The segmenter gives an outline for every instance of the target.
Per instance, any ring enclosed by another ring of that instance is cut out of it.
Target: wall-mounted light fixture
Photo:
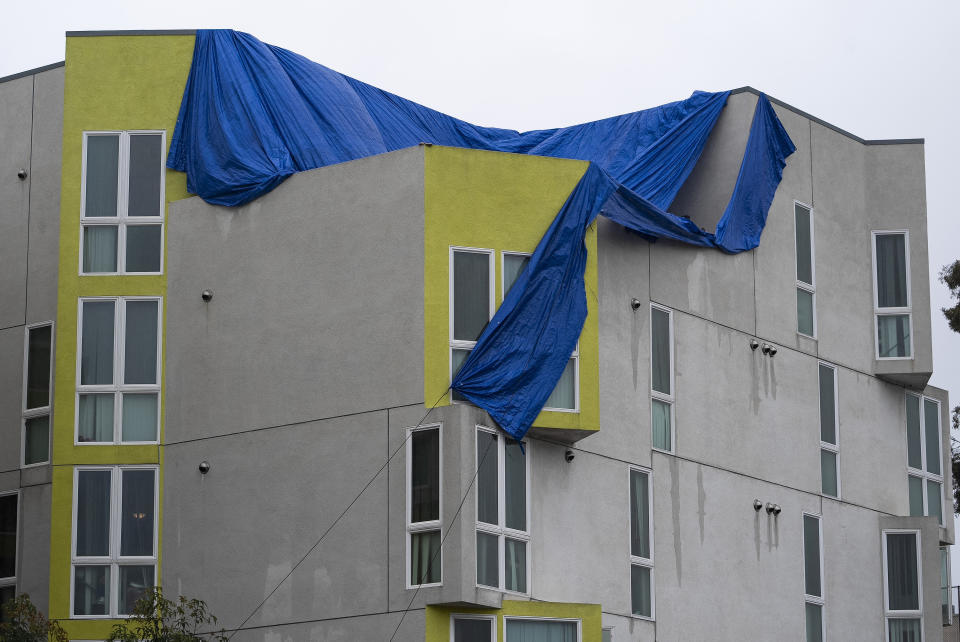
[[[209,462],[206,459],[199,464],[198,469],[200,473],[204,475],[208,473],[211,467]]]
[[[642,302],[638,299],[636,298],[632,298],[630,304],[633,311],[637,310],[642,306]]]
[[[750,348],[754,351],[758,348],[760,344],[758,340],[754,338],[752,338],[749,343]]]
[[[575,454],[573,450],[567,449],[565,452],[564,458],[567,463],[569,463],[573,461],[575,457]]]
[[[22,181],[26,179],[28,175],[28,171],[24,168],[20,168],[17,173],[17,177]]]
[[[763,504],[759,499],[755,499],[753,502],[753,506],[754,510],[759,512],[763,506]]]
[[[212,300],[213,296],[213,291],[209,289],[204,289],[201,294],[201,297],[204,302],[208,302]]]

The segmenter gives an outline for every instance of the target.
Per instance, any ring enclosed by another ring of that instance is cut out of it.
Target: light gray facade
[[[16,526],[17,560],[15,580],[0,578],[0,586],[15,586],[18,593],[28,593],[39,608],[45,612],[48,604],[51,485],[51,465],[47,463],[23,466],[25,346],[27,328],[54,323],[56,318],[59,245],[59,205],[64,73],[62,63],[0,80],[0,156],[3,168],[0,180],[0,328],[0,494],[16,494],[19,512]]]

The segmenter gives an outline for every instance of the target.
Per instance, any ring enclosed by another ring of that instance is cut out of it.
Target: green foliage
[[[943,267],[939,275],[939,280],[945,284],[949,288],[952,298],[957,301],[953,307],[941,309],[948,322],[950,328],[954,331],[960,333],[960,259],[953,263]]]
[[[48,620],[31,602],[28,594],[23,593],[2,605],[4,618],[0,626],[0,640],[7,642],[68,642],[68,638],[65,632],[56,620]]]
[[[165,598],[160,588],[156,587],[146,591],[142,597],[137,601],[131,616],[127,621],[115,625],[107,642],[228,642],[224,630],[208,631],[216,626],[217,618],[208,612],[205,601],[197,599],[188,599],[180,595],[175,602]]]

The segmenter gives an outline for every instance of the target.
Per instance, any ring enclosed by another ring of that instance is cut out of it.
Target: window
[[[83,167],[81,219],[82,239],[80,270],[82,274],[122,273],[160,273],[162,269],[162,246],[164,195],[164,174],[163,156],[165,148],[165,132],[125,131],[121,132],[85,132],[83,139]]]
[[[160,382],[160,298],[89,298],[80,300],[78,331],[79,339],[79,358],[77,366],[77,443],[154,443],[158,442]]]
[[[838,435],[837,386],[836,368],[820,362],[819,369],[820,438],[821,452],[821,493],[831,497],[838,498],[840,489],[838,460],[839,456]]]
[[[950,575],[950,569],[951,565],[949,547],[940,547],[940,576],[941,598],[941,613],[943,626],[950,626],[952,623],[952,609]]]
[[[495,304],[493,250],[462,248],[451,248],[450,263],[451,286],[450,297],[450,310],[451,381],[460,369],[486,325],[492,317]],[[454,390],[453,399],[459,401],[465,400],[458,392]]]
[[[821,642],[824,638],[824,620],[823,616],[824,600],[822,562],[822,548],[821,517],[803,513],[804,580],[806,642]]]
[[[815,290],[815,269],[813,235],[813,219],[811,209],[795,201],[796,282],[797,306],[797,329],[798,333],[812,337],[816,337]]]
[[[455,642],[496,642],[496,617],[480,615],[452,615],[451,620],[450,641]]]
[[[581,624],[579,620],[567,619],[544,619],[513,617],[504,617],[506,642],[580,642]]]
[[[912,358],[911,311],[909,255],[909,235],[907,231],[885,232],[873,232],[874,288],[877,359]]]
[[[157,469],[153,466],[117,466],[113,467],[75,467],[73,507],[74,511],[72,583],[72,616],[77,617],[106,617],[129,614],[143,591],[156,585],[156,541]]]
[[[652,509],[650,475],[649,471],[630,468],[630,544],[631,566],[630,582],[631,588],[631,611],[633,615],[653,620],[654,614],[652,524]]]
[[[601,633],[601,642],[613,642],[613,627],[603,627]]]
[[[919,531],[883,531],[883,567],[886,628],[888,633],[888,642],[920,642],[922,638],[922,602]]]
[[[477,529],[476,533],[477,585],[523,594],[528,593],[528,544],[529,540],[528,489],[528,459],[521,448],[521,444],[486,428],[478,426],[476,434],[477,460]]]
[[[579,342],[578,342],[560,378],[551,394],[544,404],[544,410],[574,412],[578,411],[579,369]],[[504,299],[531,259],[529,254],[513,252],[502,252],[502,288]]]
[[[19,510],[19,491],[0,493],[0,605],[16,596]]]
[[[22,423],[23,430],[21,460],[24,467],[48,463],[50,459],[50,424],[51,406],[50,402],[52,361],[52,322],[27,326],[25,338],[23,408]]]
[[[940,446],[940,406],[937,400],[907,393],[906,398],[907,444],[909,507],[911,516],[937,516],[939,524],[944,525],[943,510],[941,457]]]
[[[442,582],[441,529],[441,464],[442,458],[440,425],[432,425],[408,430],[407,467],[407,535],[408,566],[407,587],[438,585]]]
[[[674,451],[673,408],[674,399],[673,380],[673,341],[672,310],[651,303],[651,410],[652,444],[655,449],[670,452]]]

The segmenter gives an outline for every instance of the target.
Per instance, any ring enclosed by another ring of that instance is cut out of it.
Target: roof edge
[[[3,77],[0,77],[0,83],[10,81],[24,77],[34,75],[60,67],[63,67],[65,63],[63,60],[58,62],[31,69]]]
[[[925,144],[925,138],[893,139],[864,139],[793,106],[766,93],[769,100],[773,103],[812,121],[860,143],[864,145],[886,145]],[[750,86],[743,86],[730,91],[731,95],[742,93],[752,93],[759,96],[762,92]]]
[[[152,36],[175,35],[196,35],[196,29],[173,29],[171,30],[108,30],[86,31],[66,31],[66,37],[86,37],[109,36]]]

